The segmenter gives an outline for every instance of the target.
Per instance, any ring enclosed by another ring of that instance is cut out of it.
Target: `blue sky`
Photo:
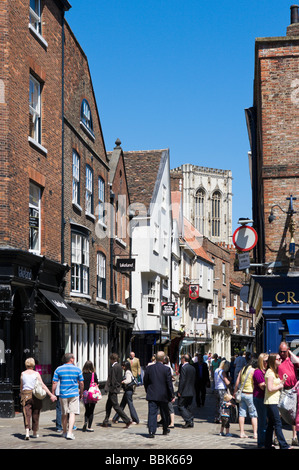
[[[253,105],[254,50],[256,37],[285,36],[290,20],[290,6],[294,3],[283,0],[230,0],[114,0],[70,0],[72,7],[66,14],[66,19],[87,56],[100,115],[106,148],[112,151],[116,138],[121,139],[123,151],[169,148],[171,168],[187,163],[213,168],[233,170],[233,232],[238,226],[238,217],[251,217],[251,189],[248,162],[249,143],[246,126],[244,109]]]

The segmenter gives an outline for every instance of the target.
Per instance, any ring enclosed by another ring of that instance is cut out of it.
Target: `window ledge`
[[[95,141],[95,136],[91,130],[85,125],[83,121],[80,121],[80,125],[81,127],[92,140]]]
[[[115,241],[124,248],[128,247],[127,246],[127,243],[125,241],[118,237],[115,237]]]
[[[102,227],[100,228],[102,228],[106,231],[108,227],[107,226],[105,223],[100,220],[98,220],[97,223],[98,224]]]
[[[86,294],[73,292],[70,292],[70,296],[74,297],[78,297],[87,299],[91,300],[91,296]]]
[[[102,298],[98,297],[96,297],[96,301],[102,303],[106,304],[107,305],[108,305],[108,301]]]
[[[47,48],[48,48],[48,44],[47,42],[40,33],[37,32],[33,26],[29,22],[28,27],[29,29],[33,34],[42,44],[44,46]]]
[[[85,215],[89,218],[93,220],[96,220],[96,217],[92,214],[88,212],[85,212]]]
[[[77,203],[73,201],[72,203],[74,208],[75,208],[81,212],[82,212],[82,207]]]
[[[33,137],[28,136],[28,140],[30,144],[40,151],[46,155],[47,155],[47,149],[40,144],[32,138]]]

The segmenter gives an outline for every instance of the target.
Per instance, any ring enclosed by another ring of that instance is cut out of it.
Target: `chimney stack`
[[[290,7],[291,13],[291,24],[298,23],[299,21],[299,15],[298,11],[299,7],[298,5],[293,5]]]
[[[299,37],[299,5],[293,5],[290,7],[291,13],[291,22],[289,26],[287,28],[287,36]]]

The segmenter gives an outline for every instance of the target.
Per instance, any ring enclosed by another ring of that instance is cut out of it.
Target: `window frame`
[[[88,215],[93,216],[94,208],[94,184],[93,182],[94,178],[94,174],[93,170],[91,166],[87,164],[86,166],[85,177],[85,211],[86,215]]]
[[[97,253],[97,299],[102,300],[106,300],[107,298],[107,277],[106,264],[107,266],[106,260],[106,256],[103,252],[99,251]],[[99,262],[102,261],[102,263]]]
[[[37,6],[37,8],[33,9],[31,5],[31,0],[30,0],[29,9],[29,23],[31,27],[37,34],[41,36],[42,34],[42,30],[41,11],[41,0],[35,0],[35,6]]]
[[[217,190],[213,192],[212,199],[212,236],[215,237],[220,237],[221,233],[221,194],[219,190]]]
[[[42,190],[40,186],[32,181],[30,181],[29,184],[29,252],[37,254],[41,254],[41,200]],[[37,240],[37,247],[33,247],[33,243],[32,245],[31,242],[35,237],[33,237],[32,232],[34,231],[35,227],[30,225],[30,217],[34,217],[38,219],[38,224],[37,233],[38,231]],[[38,192],[38,203],[39,204],[35,205],[30,202],[31,198],[31,188],[33,188],[34,187]],[[32,214],[31,210],[35,210],[38,214],[38,216],[32,215]]]
[[[86,98],[84,98],[81,103],[80,119],[80,123],[82,124],[84,128],[92,138],[94,140],[95,136],[93,128],[93,122],[91,110],[90,106]]]
[[[80,157],[75,149],[73,149],[72,160],[72,203],[80,207]],[[76,159],[75,163],[74,159]]]
[[[42,117],[41,100],[41,83],[30,73],[29,86],[29,109],[30,119],[32,119],[33,132],[32,133],[29,125],[29,136],[33,141],[40,145],[41,145],[41,121]],[[36,91],[37,97],[36,104],[33,99]],[[32,94],[31,88],[31,84],[33,85],[34,89]]]
[[[71,293],[86,295],[89,295],[89,236],[73,229],[71,232]],[[76,238],[74,243],[73,238]],[[72,249],[75,245],[75,250]]]

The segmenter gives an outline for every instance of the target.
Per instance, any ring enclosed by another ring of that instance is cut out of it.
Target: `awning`
[[[58,293],[40,289],[39,291],[47,300],[56,311],[59,315],[63,316],[66,321],[70,323],[81,324],[85,324],[81,317],[75,312],[75,310],[70,307]]]

